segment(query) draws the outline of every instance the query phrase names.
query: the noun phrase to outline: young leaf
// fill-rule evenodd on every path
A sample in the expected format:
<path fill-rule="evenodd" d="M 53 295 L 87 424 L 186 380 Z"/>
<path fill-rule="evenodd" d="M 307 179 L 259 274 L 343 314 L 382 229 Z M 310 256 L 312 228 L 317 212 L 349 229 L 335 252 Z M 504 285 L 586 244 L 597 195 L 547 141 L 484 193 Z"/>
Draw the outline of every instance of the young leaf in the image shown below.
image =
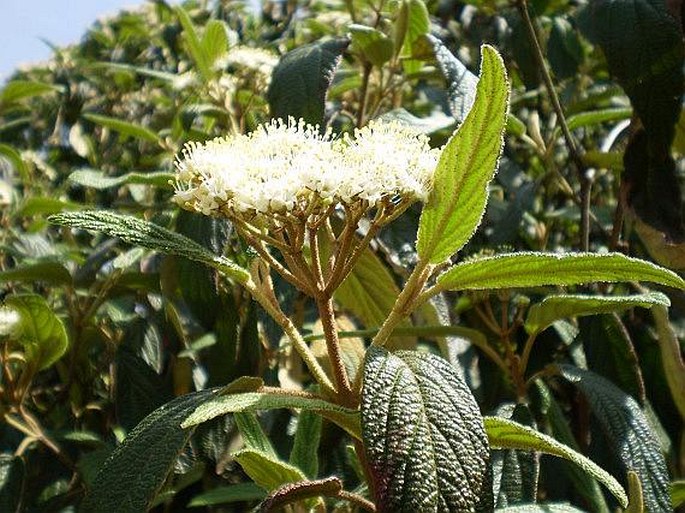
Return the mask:
<path fill-rule="evenodd" d="M 481 49 L 482 57 L 480 78 L 477 87 L 475 101 L 467 117 L 443 149 L 435 172 L 434 187 L 430 197 L 421 214 L 417 239 L 417 250 L 420 258 L 435 264 L 442 263 L 462 248 L 471 237 L 480 223 L 488 198 L 488 185 L 494 175 L 503 145 L 503 134 L 508 107 L 509 89 L 504 63 L 495 49 L 484 44 Z"/>
<path fill-rule="evenodd" d="M 627 506 L 628 498 L 624 490 L 614 477 L 586 457 L 554 439 L 531 428 L 510 420 L 503 419 L 498 417 L 484 417 L 485 428 L 490 444 L 493 449 L 503 448 L 526 449 L 545 453 L 569 460 L 577 465 L 590 475 L 606 486 L 609 491 L 615 496 L 623 507 Z"/>
<path fill-rule="evenodd" d="M 161 138 L 153 131 L 143 126 L 116 118 L 90 113 L 83 113 L 82 117 L 94 123 L 118 132 L 125 136 L 129 136 L 153 143 L 161 143 Z"/>
<path fill-rule="evenodd" d="M 606 379 L 589 371 L 567 365 L 559 365 L 555 367 L 559 374 L 580 389 L 587 399 L 593 413 L 599 421 L 608 440 L 608 446 L 612 448 L 627 472 L 631 470 L 637 474 L 642 484 L 645 505 L 648 511 L 669 511 L 671 506 L 669 491 L 669 479 L 667 467 L 658 442 L 644 414 L 635 400 Z"/>
<path fill-rule="evenodd" d="M 389 352 L 382 348 L 374 346 L 368 350 L 365 363 L 361 405 L 362 433 L 369 467 L 375 487 L 376 503 L 379 511 L 407 512 L 470 511 L 478 503 L 485 478 L 489 453 L 480 413 L 471 392 L 457 372 L 447 361 L 433 354 L 410 351 Z"/>
<path fill-rule="evenodd" d="M 318 497 L 324 496 L 337 497 L 343 489 L 343 484 L 340 478 L 334 476 L 319 480 L 285 484 L 278 489 L 274 491 L 258 506 L 258 513 L 266 513 L 274 511 L 288 511 L 287 505 L 306 500 L 310 502 Z"/>
<path fill-rule="evenodd" d="M 255 414 L 251 412 L 234 412 L 233 417 L 238 428 L 246 448 L 256 450 L 275 458 L 279 457 L 278 456 Z"/>
<path fill-rule="evenodd" d="M 532 306 L 529 310 L 524 326 L 528 333 L 537 333 L 542 331 L 559 319 L 570 317 L 592 315 L 615 312 L 635 307 L 650 308 L 655 305 L 670 306 L 670 300 L 662 293 L 647 293 L 633 296 L 608 296 L 562 295 L 548 296 L 541 302 Z"/>
<path fill-rule="evenodd" d="M 353 436 L 360 438 L 360 432 L 358 412 L 321 399 L 298 396 L 291 396 L 283 394 L 272 394 L 265 392 L 249 392 L 217 396 L 197 407 L 183 422 L 182 427 L 192 427 L 224 414 L 245 411 L 255 411 L 282 408 L 297 408 L 315 411 L 337 424 Z"/>
<path fill-rule="evenodd" d="M 438 277 L 438 285 L 441 290 L 482 290 L 512 288 L 535 287 L 550 285 L 567 286 L 593 282 L 649 281 L 677 288 L 685 288 L 685 281 L 673 272 L 640 259 L 627 257 L 618 253 L 599 254 L 591 253 L 571 253 L 561 254 L 520 252 L 481 258 L 457 264 Z"/>
<path fill-rule="evenodd" d="M 23 346 L 27 360 L 39 370 L 47 369 L 63 356 L 68 347 L 69 341 L 65 327 L 61 320 L 57 317 L 44 298 L 39 295 L 12 295 L 5 300 L 6 306 L 16 311 L 20 317 L 20 326 L 17 341 Z"/>
<path fill-rule="evenodd" d="M 214 394 L 210 389 L 179 397 L 157 409 L 145 418 L 112 453 L 101 468 L 83 502 L 80 511 L 84 513 L 107 513 L 113 511 L 120 513 L 139 513 L 147 510 L 167 476 L 190 435 L 190 431 L 182 428 L 180 424 L 190 411 Z"/>
<path fill-rule="evenodd" d="M 225 257 L 214 254 L 195 242 L 177 233 L 171 231 L 151 222 L 143 221 L 135 217 L 103 211 L 80 211 L 82 212 L 64 213 L 51 216 L 47 219 L 55 224 L 95 231 L 101 231 L 112 237 L 118 237 L 127 243 L 140 246 L 169 254 L 177 255 L 203 263 L 235 279 L 240 283 L 246 283 L 250 277 L 249 272 Z"/>
<path fill-rule="evenodd" d="M 285 484 L 297 482 L 306 480 L 306 476 L 297 468 L 280 460 L 274 455 L 254 449 L 244 449 L 233 454 L 233 458 L 239 463 L 247 475 L 258 485 L 268 491 L 272 491 L 280 487 Z"/>
<path fill-rule="evenodd" d="M 308 478 L 313 479 L 317 477 L 319 464 L 318 454 L 319 444 L 321 436 L 322 420 L 321 416 L 311 411 L 304 410 L 298 415 L 297 428 L 294 440 L 293 447 L 290 454 L 289 462 L 303 471 Z"/>
<path fill-rule="evenodd" d="M 272 78 L 267 94 L 272 117 L 285 119 L 291 116 L 295 118 L 303 118 L 308 124 L 319 125 L 323 123 L 325 97 L 343 53 L 349 44 L 349 39 L 332 39 L 301 46 L 283 56 L 273 71 Z"/>

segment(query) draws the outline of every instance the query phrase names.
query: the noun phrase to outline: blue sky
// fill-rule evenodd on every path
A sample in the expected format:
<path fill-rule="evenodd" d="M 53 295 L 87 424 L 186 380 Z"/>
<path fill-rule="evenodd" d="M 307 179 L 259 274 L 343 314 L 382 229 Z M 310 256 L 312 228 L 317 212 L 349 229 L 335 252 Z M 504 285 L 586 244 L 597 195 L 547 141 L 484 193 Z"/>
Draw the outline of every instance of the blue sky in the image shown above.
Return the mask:
<path fill-rule="evenodd" d="M 58 46 L 77 43 L 86 30 L 99 16 L 115 13 L 123 8 L 144 4 L 144 0 L 0 0 L 2 6 L 0 18 L 0 82 L 4 81 L 18 65 L 47 59 L 51 54 L 51 50 L 41 39 L 45 39 Z"/>

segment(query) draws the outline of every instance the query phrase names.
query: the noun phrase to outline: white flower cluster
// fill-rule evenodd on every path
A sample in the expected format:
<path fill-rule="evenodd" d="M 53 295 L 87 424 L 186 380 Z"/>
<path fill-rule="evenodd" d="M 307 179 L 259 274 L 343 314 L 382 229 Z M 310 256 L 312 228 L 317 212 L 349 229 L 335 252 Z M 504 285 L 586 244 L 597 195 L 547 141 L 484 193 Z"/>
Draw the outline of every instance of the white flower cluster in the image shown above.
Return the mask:
<path fill-rule="evenodd" d="M 0 336 L 17 336 L 20 325 L 21 318 L 19 314 L 16 310 L 5 307 L 0 307 Z"/>
<path fill-rule="evenodd" d="M 174 199 L 181 207 L 208 215 L 258 214 L 281 213 L 288 211 L 309 211 L 317 205 L 348 204 L 363 201 L 372 207 L 385 198 L 425 200 L 429 193 L 440 150 L 430 149 L 427 137 L 398 122 L 372 122 L 366 127 L 355 131 L 354 136 L 336 139 L 329 133 L 320 134 L 319 128 L 291 118 L 287 121 L 277 120 L 261 126 L 249 135 L 237 135 L 216 139 L 203 144 L 189 143 L 176 161 L 177 171 Z"/>
<path fill-rule="evenodd" d="M 265 50 L 243 46 L 237 46 L 229 50 L 226 58 L 227 64 L 235 68 L 238 75 L 253 79 L 258 87 L 265 89 L 269 84 L 273 70 L 278 63 L 278 56 Z"/>

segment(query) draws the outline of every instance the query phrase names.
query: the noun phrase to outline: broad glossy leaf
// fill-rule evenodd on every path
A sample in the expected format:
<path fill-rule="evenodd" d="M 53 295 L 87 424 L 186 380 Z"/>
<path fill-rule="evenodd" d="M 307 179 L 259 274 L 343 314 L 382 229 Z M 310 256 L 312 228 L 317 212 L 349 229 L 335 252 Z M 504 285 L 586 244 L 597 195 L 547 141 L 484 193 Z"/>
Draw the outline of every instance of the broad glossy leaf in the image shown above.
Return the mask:
<path fill-rule="evenodd" d="M 233 458 L 239 463 L 247 475 L 258 485 L 268 491 L 273 491 L 285 484 L 303 481 L 307 478 L 300 470 L 293 466 L 278 459 L 275 455 L 254 449 L 244 449 L 232 454 Z"/>
<path fill-rule="evenodd" d="M 83 113 L 82 117 L 96 124 L 118 132 L 123 135 L 132 137 L 152 143 L 160 143 L 161 139 L 156 133 L 148 128 L 141 125 L 116 118 L 92 113 Z"/>
<path fill-rule="evenodd" d="M 485 429 L 492 449 L 502 448 L 526 449 L 545 453 L 569 460 L 577 465 L 600 482 L 616 497 L 623 507 L 627 505 L 628 499 L 624 489 L 614 478 L 591 460 L 567 446 L 550 437 L 531 428 L 510 420 L 503 419 L 498 417 L 484 417 Z"/>
<path fill-rule="evenodd" d="M 254 483 L 239 483 L 241 484 L 219 486 L 195 496 L 188 504 L 188 507 L 201 507 L 247 501 L 262 500 L 266 494 L 265 490 Z"/>
<path fill-rule="evenodd" d="M 51 261 L 41 261 L 31 264 L 20 265 L 0 272 L 0 283 L 15 282 L 44 282 L 53 285 L 72 285 L 72 277 L 68 270 L 60 263 L 56 261 Z"/>
<path fill-rule="evenodd" d="M 139 513 L 148 509 L 190 436 L 190 431 L 180 427 L 181 422 L 196 406 L 212 396 L 213 392 L 206 390 L 179 397 L 157 409 L 145 418 L 125 439 L 113 452 L 101 468 L 82 504 L 80 511 L 84 513 Z"/>
<path fill-rule="evenodd" d="M 503 61 L 495 49 L 484 44 L 481 49 L 482 56 L 481 71 L 474 104 L 466 118 L 443 149 L 435 173 L 434 188 L 421 214 L 417 239 L 417 249 L 419 257 L 432 263 L 442 263 L 462 248 L 471 237 L 480 223 L 488 198 L 488 185 L 495 173 L 503 144 L 502 138 L 508 108 L 509 88 Z"/>
<path fill-rule="evenodd" d="M 587 399 L 593 413 L 600 423 L 608 442 L 608 446 L 627 471 L 632 470 L 637 474 L 642 484 L 645 505 L 649 511 L 668 511 L 671 506 L 669 491 L 669 475 L 659 443 L 652 431 L 644 414 L 635 400 L 606 379 L 589 371 L 567 365 L 558 365 L 557 372 L 581 390 Z"/>
<path fill-rule="evenodd" d="M 17 340 L 24 348 L 27 360 L 39 370 L 47 369 L 63 356 L 69 346 L 69 340 L 63 323 L 50 307 L 44 298 L 39 295 L 15 295 L 8 297 L 5 301 L 6 306 L 18 312 L 20 317 L 20 333 Z"/>
<path fill-rule="evenodd" d="M 650 281 L 677 288 L 685 288 L 685 281 L 673 272 L 643 260 L 632 258 L 616 253 L 601 254 L 597 253 L 536 253 L 520 252 L 480 258 L 457 264 L 438 277 L 439 287 L 444 290 L 481 290 L 546 286 L 550 285 L 567 286 L 595 282 Z"/>
<path fill-rule="evenodd" d="M 51 216 L 47 219 L 55 224 L 95 231 L 101 231 L 112 237 L 117 237 L 130 244 L 137 245 L 165 253 L 177 255 L 203 263 L 218 270 L 235 279 L 240 283 L 245 283 L 250 277 L 249 272 L 225 257 L 214 254 L 190 239 L 151 222 L 144 221 L 134 217 L 105 211 L 81 211 L 83 212 L 65 213 Z"/>
<path fill-rule="evenodd" d="M 362 434 L 369 467 L 374 483 L 377 508 L 382 512 L 446 512 L 469 511 L 478 503 L 484 483 L 489 452 L 480 413 L 471 392 L 457 372 L 447 361 L 435 355 L 413 351 L 401 351 L 390 353 L 384 349 L 374 346 L 368 350 L 365 364 L 361 404 Z"/>
<path fill-rule="evenodd" d="M 660 293 L 648 293 L 639 295 L 625 296 L 600 296 L 578 295 L 560 295 L 548 296 L 539 303 L 530 307 L 524 326 L 528 333 L 537 333 L 547 328 L 557 320 L 569 317 L 592 315 L 615 312 L 635 307 L 651 308 L 656 305 L 671 306 L 668 297 Z"/>
<path fill-rule="evenodd" d="M 305 397 L 290 396 L 283 394 L 272 394 L 264 392 L 248 392 L 217 396 L 197 407 L 183 422 L 183 427 L 191 427 L 225 414 L 246 411 L 256 411 L 281 408 L 297 408 L 315 411 L 347 430 L 352 436 L 360 437 L 358 412 L 324 400 Z"/>
<path fill-rule="evenodd" d="M 314 125 L 322 125 L 324 114 L 324 105 L 327 92 L 343 53 L 349 44 L 348 39 L 333 39 L 301 46 L 283 56 L 273 71 L 272 78 L 267 94 L 272 117 L 285 119 L 291 116 L 295 118 L 302 118 L 308 123 Z"/>
<path fill-rule="evenodd" d="M 364 25 L 352 24 L 347 28 L 350 32 L 352 44 L 362 55 L 366 60 L 376 66 L 381 66 L 392 58 L 394 49 L 393 41 L 389 37 L 379 30 Z"/>
<path fill-rule="evenodd" d="M 101 171 L 89 169 L 80 169 L 69 175 L 69 181 L 82 186 L 100 190 L 132 184 L 142 184 L 167 189 L 171 188 L 170 182 L 174 179 L 174 174 L 165 172 L 133 172 L 114 177 L 107 176 Z"/>

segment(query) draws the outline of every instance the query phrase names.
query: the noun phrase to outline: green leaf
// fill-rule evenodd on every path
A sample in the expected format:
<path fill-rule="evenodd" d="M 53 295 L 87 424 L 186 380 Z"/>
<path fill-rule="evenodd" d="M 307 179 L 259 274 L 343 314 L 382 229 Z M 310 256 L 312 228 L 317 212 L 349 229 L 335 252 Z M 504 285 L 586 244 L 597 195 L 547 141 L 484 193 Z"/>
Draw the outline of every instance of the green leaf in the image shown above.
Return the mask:
<path fill-rule="evenodd" d="M 82 117 L 96 124 L 118 132 L 124 136 L 129 136 L 143 140 L 148 142 L 160 144 L 162 140 L 155 132 L 143 126 L 134 123 L 111 117 L 92 113 L 83 113 Z"/>
<path fill-rule="evenodd" d="M 670 306 L 670 300 L 663 294 L 657 292 L 628 296 L 611 296 L 569 295 L 558 295 L 548 296 L 541 302 L 530 307 L 524 326 L 528 333 L 539 333 L 551 325 L 557 320 L 569 317 L 592 315 L 615 312 L 636 307 L 650 308 L 656 305 Z"/>
<path fill-rule="evenodd" d="M 567 446 L 550 437 L 531 428 L 510 420 L 503 419 L 498 417 L 484 417 L 485 428 L 491 448 L 524 449 L 541 452 L 569 460 L 577 465 L 605 486 L 618 500 L 623 507 L 627 506 L 628 500 L 625 491 L 614 477 L 609 474 L 591 460 Z"/>
<path fill-rule="evenodd" d="M 671 483 L 671 497 L 673 508 L 676 509 L 684 504 L 685 504 L 685 480 L 676 480 Z"/>
<path fill-rule="evenodd" d="M 79 210 L 83 208 L 81 204 L 50 197 L 31 197 L 26 200 L 16 214 L 22 216 L 29 216 L 51 214 L 59 213 L 65 211 L 70 211 Z"/>
<path fill-rule="evenodd" d="M 396 23 L 395 44 L 395 48 L 400 51 L 399 55 L 403 60 L 403 67 L 406 74 L 416 73 L 421 70 L 422 65 L 420 61 L 412 59 L 414 55 L 417 41 L 423 36 L 429 33 L 430 29 L 430 20 L 427 8 L 423 0 L 403 0 L 400 6 Z"/>
<path fill-rule="evenodd" d="M 360 438 L 360 432 L 358 412 L 324 400 L 299 396 L 291 396 L 283 394 L 272 394 L 264 392 L 250 392 L 217 396 L 197 407 L 183 422 L 183 427 L 191 427 L 225 414 L 246 411 L 256 411 L 281 408 L 298 408 L 317 412 L 340 426 L 353 436 Z"/>
<path fill-rule="evenodd" d="M 542 503 L 538 504 L 523 504 L 496 509 L 494 513 L 585 513 L 584 511 L 567 504 L 559 503 Z"/>
<path fill-rule="evenodd" d="M 175 11 L 183 29 L 183 38 L 186 44 L 187 49 L 197 68 L 201 77 L 207 82 L 213 78 L 213 73 L 211 67 L 211 63 L 195 28 L 194 24 L 186 10 L 180 5 L 176 5 Z"/>
<path fill-rule="evenodd" d="M 650 427 L 644 414 L 634 399 L 607 380 L 589 371 L 566 365 L 559 365 L 554 368 L 559 374 L 579 388 L 586 398 L 593 413 L 600 423 L 608 442 L 607 446 L 612 450 L 627 472 L 631 470 L 637 474 L 642 484 L 645 505 L 648 511 L 668 511 L 671 507 L 668 470 L 658 442 Z"/>
<path fill-rule="evenodd" d="M 352 44 L 362 55 L 367 61 L 374 65 L 379 67 L 392 58 L 394 51 L 394 45 L 392 40 L 382 32 L 373 28 L 364 25 L 352 24 L 347 28 L 350 32 Z"/>
<path fill-rule="evenodd" d="M 279 460 L 276 456 L 254 449 L 244 449 L 232 454 L 233 458 L 239 463 L 247 475 L 258 485 L 268 491 L 273 491 L 285 484 L 297 482 L 306 480 L 306 476 L 301 471 L 295 467 Z"/>
<path fill-rule="evenodd" d="M 169 254 L 177 255 L 206 264 L 235 279 L 240 283 L 246 283 L 250 278 L 249 272 L 225 257 L 214 254 L 195 242 L 179 234 L 166 229 L 156 224 L 138 219 L 134 217 L 105 211 L 84 211 L 54 215 L 47 218 L 51 223 L 94 231 L 100 231 L 110 236 L 119 238 L 129 244 L 140 246 Z"/>
<path fill-rule="evenodd" d="M 618 121 L 630 118 L 633 112 L 631 108 L 610 108 L 576 114 L 568 118 L 568 126 L 571 130 L 583 127 L 595 125 L 606 122 L 613 121 Z"/>
<path fill-rule="evenodd" d="M 657 306 L 652 312 L 657 333 L 657 338 L 660 351 L 660 355 L 665 377 L 673 399 L 676 405 L 682 419 L 685 420 L 685 366 L 682 355 L 680 342 L 673 325 L 669 320 L 668 311 L 665 307 Z"/>
<path fill-rule="evenodd" d="M 241 483 L 236 485 L 219 486 L 196 496 L 188 503 L 188 507 L 202 507 L 237 502 L 261 500 L 267 495 L 264 489 L 253 483 Z"/>
<path fill-rule="evenodd" d="M 212 396 L 212 390 L 206 390 L 179 397 L 157 409 L 145 418 L 124 440 L 111 454 L 98 473 L 81 506 L 81 513 L 108 513 L 112 511 L 119 513 L 139 513 L 147 510 L 173 466 L 190 435 L 190 431 L 180 427 L 181 422 L 196 406 Z"/>
<path fill-rule="evenodd" d="M 104 172 L 90 169 L 80 169 L 69 175 L 69 181 L 82 186 L 100 190 L 131 184 L 138 184 L 149 185 L 161 188 L 170 189 L 171 187 L 170 183 L 174 178 L 174 174 L 165 172 L 133 172 L 114 177 L 106 176 Z"/>
<path fill-rule="evenodd" d="M 0 454 L 0 511 L 7 513 L 19 513 L 24 511 L 24 496 L 26 489 L 26 470 L 24 460 L 20 457 L 5 453 Z"/>
<path fill-rule="evenodd" d="M 5 270 L 0 272 L 0 283 L 15 282 L 19 282 L 23 283 L 30 282 L 43 282 L 52 285 L 72 285 L 72 277 L 68 270 L 60 263 L 56 261 L 46 260 L 48 261 L 41 261 L 31 264 L 26 264 Z"/>
<path fill-rule="evenodd" d="M 291 116 L 297 119 L 301 118 L 311 125 L 319 125 L 323 122 L 326 93 L 331 84 L 336 69 L 341 59 L 343 53 L 349 44 L 348 39 L 333 39 L 301 46 L 283 56 L 273 71 L 272 78 L 267 94 L 272 117 L 285 119 Z"/>
<path fill-rule="evenodd" d="M 673 272 L 645 261 L 615 253 L 602 254 L 594 253 L 564 253 L 566 254 L 519 252 L 476 259 L 455 265 L 438 277 L 439 288 L 443 290 L 482 290 L 512 288 L 537 287 L 551 285 L 568 286 L 594 282 L 612 282 L 649 281 L 681 289 L 685 287 L 685 281 Z"/>
<path fill-rule="evenodd" d="M 274 511 L 288 511 L 287 505 L 306 501 L 303 509 L 310 511 L 320 510 L 323 505 L 319 496 L 338 497 L 343 489 L 343 484 L 340 478 L 332 476 L 322 479 L 313 481 L 309 480 L 301 482 L 286 484 L 273 492 L 258 506 L 259 513 L 268 513 Z M 300 509 L 295 506 L 292 509 Z"/>
<path fill-rule="evenodd" d="M 1 110 L 14 103 L 33 97 L 43 95 L 62 90 L 57 85 L 31 81 L 15 80 L 7 83 L 0 91 L 0 110 Z"/>
<path fill-rule="evenodd" d="M 9 160 L 21 178 L 21 181 L 27 185 L 30 178 L 30 174 L 28 168 L 21 155 L 16 149 L 9 145 L 0 142 L 0 156 L 3 156 Z"/>
<path fill-rule="evenodd" d="M 19 334 L 16 340 L 23 346 L 28 361 L 35 366 L 37 370 L 42 370 L 51 366 L 63 356 L 69 346 L 69 340 L 63 323 L 54 313 L 44 298 L 39 295 L 12 295 L 5 300 L 5 305 L 16 311 L 20 317 L 20 323 Z"/>
<path fill-rule="evenodd" d="M 302 410 L 297 418 L 297 428 L 294 439 L 293 447 L 290 454 L 289 462 L 293 465 L 302 470 L 308 478 L 313 479 L 317 477 L 319 465 L 318 452 L 322 426 L 322 417 L 312 411 Z"/>
<path fill-rule="evenodd" d="M 566 18 L 566 16 L 555 16 L 552 20 L 552 25 L 549 38 L 547 44 L 547 57 L 551 67 L 556 77 L 560 80 L 575 77 L 579 67 L 583 60 L 583 51 L 577 29 Z"/>
<path fill-rule="evenodd" d="M 484 483 L 489 453 L 479 409 L 469 389 L 457 372 L 447 361 L 433 354 L 410 351 L 389 352 L 373 345 L 367 352 L 364 370 L 361 406 L 362 432 L 369 469 L 373 478 L 378 511 L 409 512 L 428 512 L 469 511 L 478 503 Z"/>
<path fill-rule="evenodd" d="M 488 198 L 488 185 L 494 175 L 503 145 L 502 137 L 508 108 L 509 88 L 504 65 L 501 58 L 495 49 L 487 45 L 482 45 L 481 75 L 478 83 L 475 102 L 466 118 L 443 149 L 436 169 L 433 191 L 421 214 L 417 239 L 417 249 L 420 258 L 436 264 L 444 262 L 463 247 L 473 234 L 480 223 Z"/>
<path fill-rule="evenodd" d="M 278 457 L 276 452 L 258 420 L 255 414 L 251 412 L 236 412 L 232 415 L 239 430 L 246 448 L 259 451 L 274 458 Z"/>
<path fill-rule="evenodd" d="M 205 27 L 201 43 L 202 50 L 209 66 L 213 68 L 217 60 L 228 52 L 229 44 L 229 40 L 227 32 L 228 28 L 223 20 L 214 19 L 209 21 Z"/>

